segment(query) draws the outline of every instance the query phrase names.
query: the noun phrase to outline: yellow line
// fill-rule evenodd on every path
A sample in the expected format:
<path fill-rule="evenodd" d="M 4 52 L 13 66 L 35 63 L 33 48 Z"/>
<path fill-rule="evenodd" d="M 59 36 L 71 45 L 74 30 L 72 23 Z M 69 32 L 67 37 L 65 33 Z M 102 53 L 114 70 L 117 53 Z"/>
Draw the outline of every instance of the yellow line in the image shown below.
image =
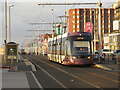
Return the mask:
<path fill-rule="evenodd" d="M 111 69 L 106 67 L 98 64 L 94 65 L 90 65 L 93 67 L 95 67 L 106 70 L 113 70 Z"/>

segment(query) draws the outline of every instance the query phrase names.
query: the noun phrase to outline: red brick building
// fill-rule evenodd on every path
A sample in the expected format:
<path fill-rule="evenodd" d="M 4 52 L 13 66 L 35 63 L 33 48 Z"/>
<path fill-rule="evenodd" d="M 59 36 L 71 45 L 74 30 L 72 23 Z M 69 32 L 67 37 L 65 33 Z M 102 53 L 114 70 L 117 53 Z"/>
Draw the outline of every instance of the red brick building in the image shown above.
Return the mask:
<path fill-rule="evenodd" d="M 82 9 L 70 9 L 68 13 L 69 16 L 68 21 L 68 32 L 81 32 L 85 31 L 86 27 L 85 25 L 87 22 L 91 22 L 93 25 L 93 32 L 95 33 L 96 41 L 96 45 L 98 45 L 98 9 L 96 8 L 97 9 L 89 8 L 86 8 Z M 108 8 L 102 8 L 101 11 L 101 22 L 102 26 L 101 27 L 102 31 L 101 29 L 102 37 L 102 41 L 103 39 L 103 37 L 105 33 L 109 33 L 113 32 L 113 18 L 115 14 L 116 16 L 116 9 Z M 99 46 L 96 46 L 96 50 L 97 48 Z"/>

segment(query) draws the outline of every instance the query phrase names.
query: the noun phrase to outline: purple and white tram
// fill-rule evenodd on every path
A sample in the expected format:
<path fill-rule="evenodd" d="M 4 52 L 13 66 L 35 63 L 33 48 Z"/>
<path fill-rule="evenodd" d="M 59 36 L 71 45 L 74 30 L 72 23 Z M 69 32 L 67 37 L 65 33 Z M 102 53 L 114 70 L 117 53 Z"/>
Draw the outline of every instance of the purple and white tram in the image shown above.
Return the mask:
<path fill-rule="evenodd" d="M 89 64 L 87 65 L 93 64 L 92 49 L 92 37 L 91 33 L 86 32 L 76 33 L 70 32 L 66 32 L 68 33 L 65 33 L 61 35 L 59 35 L 53 38 L 49 38 L 48 41 L 48 56 L 49 60 L 53 60 L 52 61 L 60 63 L 66 65 L 84 65 Z"/>

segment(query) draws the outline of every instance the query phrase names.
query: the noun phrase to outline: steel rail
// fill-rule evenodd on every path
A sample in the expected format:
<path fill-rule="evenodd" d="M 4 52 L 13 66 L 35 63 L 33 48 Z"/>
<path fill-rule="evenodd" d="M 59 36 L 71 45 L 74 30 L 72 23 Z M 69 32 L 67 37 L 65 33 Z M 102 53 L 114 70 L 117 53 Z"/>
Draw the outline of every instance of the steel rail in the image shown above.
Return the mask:
<path fill-rule="evenodd" d="M 61 69 L 57 67 L 51 65 L 43 61 L 41 61 L 34 57 L 31 57 L 34 59 L 38 61 L 46 64 L 54 68 L 67 74 L 71 76 L 84 82 L 89 84 L 90 85 L 99 89 L 103 89 L 102 88 L 89 82 L 82 79 L 77 76 L 73 75 L 72 74 Z M 30 58 L 29 60 L 31 61 Z M 32 60 L 32 62 L 33 62 L 33 61 Z M 38 64 L 38 66 L 39 66 L 39 65 Z"/>
<path fill-rule="evenodd" d="M 33 63 L 45 73 L 55 81 L 59 84 L 64 88 L 67 88 L 65 86 L 56 79 L 44 69 L 37 64 L 31 60 L 29 59 L 32 63 Z M 33 58 L 33 57 L 32 56 L 32 58 Z"/>

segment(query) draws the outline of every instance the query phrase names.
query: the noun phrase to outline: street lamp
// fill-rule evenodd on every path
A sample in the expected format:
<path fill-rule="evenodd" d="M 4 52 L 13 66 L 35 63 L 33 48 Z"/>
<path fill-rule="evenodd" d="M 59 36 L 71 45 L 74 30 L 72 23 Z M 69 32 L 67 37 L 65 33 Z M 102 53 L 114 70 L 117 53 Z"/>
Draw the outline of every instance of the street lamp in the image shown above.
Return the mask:
<path fill-rule="evenodd" d="M 7 42 L 7 2 L 8 1 L 4 0 L 4 27 L 3 25 L 4 29 L 4 44 L 8 43 Z"/>
<path fill-rule="evenodd" d="M 98 33 L 99 45 L 99 51 L 98 49 L 99 55 L 99 59 L 98 57 L 99 63 L 101 63 L 100 60 L 102 56 L 102 52 L 101 49 L 102 51 L 102 46 L 101 33 L 101 9 L 102 3 L 101 5 L 101 0 L 98 0 L 98 11 L 99 9 L 98 21 L 99 25 L 98 26 L 98 31 L 99 35 Z"/>
<path fill-rule="evenodd" d="M 10 12 L 11 12 L 10 8 L 14 6 L 15 5 L 9 5 L 9 21 L 8 27 L 8 31 L 9 35 L 8 33 L 9 37 L 8 35 L 9 41 L 11 41 L 11 17 Z"/>

